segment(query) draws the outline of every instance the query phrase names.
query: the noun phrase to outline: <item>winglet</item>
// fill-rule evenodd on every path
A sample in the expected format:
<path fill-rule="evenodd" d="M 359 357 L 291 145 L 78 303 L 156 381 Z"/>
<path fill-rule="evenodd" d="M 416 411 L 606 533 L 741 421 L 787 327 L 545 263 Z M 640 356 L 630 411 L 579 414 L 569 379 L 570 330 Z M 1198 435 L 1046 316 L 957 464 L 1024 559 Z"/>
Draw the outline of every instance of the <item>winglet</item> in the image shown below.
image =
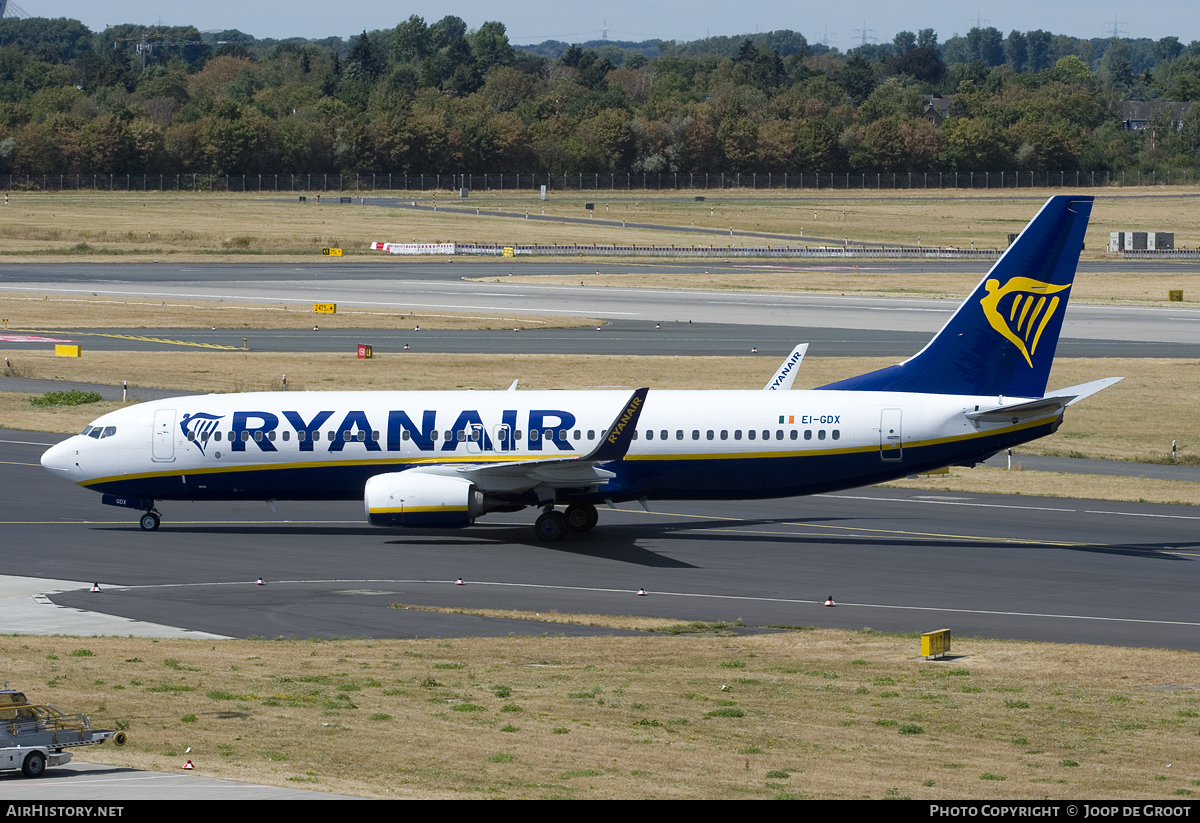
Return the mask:
<path fill-rule="evenodd" d="M 644 406 L 648 391 L 648 386 L 636 390 L 609 427 L 599 445 L 589 454 L 581 459 L 586 461 L 597 462 L 623 459 L 630 446 L 640 414 Z"/>
<path fill-rule="evenodd" d="M 779 369 L 764 388 L 764 390 L 791 390 L 796 374 L 808 348 L 808 342 L 796 346 L 782 364 Z"/>

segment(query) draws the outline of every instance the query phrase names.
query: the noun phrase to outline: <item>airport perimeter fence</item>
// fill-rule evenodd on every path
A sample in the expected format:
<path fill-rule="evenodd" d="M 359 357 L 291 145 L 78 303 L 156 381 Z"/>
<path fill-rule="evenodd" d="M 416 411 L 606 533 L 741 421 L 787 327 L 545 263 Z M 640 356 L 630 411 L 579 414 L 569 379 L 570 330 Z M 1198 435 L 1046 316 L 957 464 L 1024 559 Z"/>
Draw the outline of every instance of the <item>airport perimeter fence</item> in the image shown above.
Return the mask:
<path fill-rule="evenodd" d="M 0 174 L 0 183 L 6 191 L 178 191 L 325 193 L 329 192 L 419 191 L 472 192 L 497 190 L 538 192 L 545 185 L 548 192 L 601 191 L 847 190 L 1083 188 L 1122 186 L 1195 185 L 1200 183 L 1200 172 L 1010 171 L 1005 172 L 821 173 L 686 173 L 682 172 L 553 174 L 545 173 L 416 173 L 283 174 L 271 173 L 234 175 L 186 174 Z"/>
<path fill-rule="evenodd" d="M 603 244 L 537 244 L 506 246 L 495 244 L 454 243 L 453 254 L 488 256 L 622 256 L 691 258 L 801 258 L 840 259 L 995 259 L 1002 253 L 996 249 L 968 249 L 923 247 L 819 246 L 718 246 L 714 245 L 666 246 Z"/>
<path fill-rule="evenodd" d="M 1155 260 L 1188 259 L 1200 259 L 1200 249 L 1166 249 L 1162 250 L 1122 250 L 1122 258 L 1128 260 Z"/>

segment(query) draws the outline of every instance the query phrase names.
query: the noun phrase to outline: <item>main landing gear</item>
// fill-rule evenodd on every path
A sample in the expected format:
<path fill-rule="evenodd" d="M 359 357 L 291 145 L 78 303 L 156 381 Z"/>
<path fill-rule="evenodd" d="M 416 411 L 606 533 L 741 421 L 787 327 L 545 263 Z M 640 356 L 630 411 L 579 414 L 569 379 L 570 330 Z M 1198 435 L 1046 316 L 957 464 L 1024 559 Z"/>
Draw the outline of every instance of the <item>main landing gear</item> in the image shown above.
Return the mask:
<path fill-rule="evenodd" d="M 594 505 L 586 503 L 571 503 L 562 514 L 551 508 L 543 512 L 535 521 L 535 533 L 538 539 L 545 542 L 555 542 L 563 540 L 570 531 L 580 532 L 589 531 L 598 523 L 598 513 Z"/>

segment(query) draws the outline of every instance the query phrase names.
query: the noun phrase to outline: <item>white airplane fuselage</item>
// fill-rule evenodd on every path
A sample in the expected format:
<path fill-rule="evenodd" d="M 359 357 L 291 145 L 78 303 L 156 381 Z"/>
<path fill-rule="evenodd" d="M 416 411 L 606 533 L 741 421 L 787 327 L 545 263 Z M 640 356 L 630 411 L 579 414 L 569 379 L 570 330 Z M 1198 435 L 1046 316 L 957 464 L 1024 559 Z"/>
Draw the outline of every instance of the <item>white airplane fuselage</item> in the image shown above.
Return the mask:
<path fill-rule="evenodd" d="M 534 529 L 541 540 L 561 540 L 567 530 L 588 531 L 597 523 L 596 504 L 621 501 L 747 499 L 797 496 L 863 486 L 957 464 L 973 465 L 996 452 L 1055 432 L 1067 406 L 1117 381 L 1109 378 L 1044 394 L 1093 201 L 1088 196 L 1052 196 L 927 346 L 901 363 L 811 390 L 789 390 L 806 348 L 798 345 L 764 390 L 472 392 L 317 392 L 205 395 L 156 401 L 113 412 L 42 455 L 43 466 L 68 480 L 103 493 L 102 502 L 142 510 L 141 528 L 154 531 L 159 524 L 156 500 L 363 500 L 368 522 L 381 526 L 448 528 L 467 526 L 484 514 L 536 506 L 542 510 Z"/>
<path fill-rule="evenodd" d="M 629 396 L 624 391 L 450 392 L 307 392 L 206 395 L 149 402 L 105 415 L 92 423 L 102 437 L 76 435 L 48 451 L 42 463 L 78 484 L 108 494 L 159 500 L 257 500 L 362 499 L 365 481 L 373 475 L 422 467 L 460 468 L 521 460 L 583 457 L 595 447 Z M 882 392 L 798 391 L 652 391 L 627 454 L 605 483 L 558 491 L 559 500 L 744 499 L 793 496 L 871 484 L 956 463 L 972 463 L 994 452 L 1053 432 L 1061 419 L 1061 410 L 1015 424 L 972 421 L 964 413 L 1016 401 L 1010 398 Z"/>

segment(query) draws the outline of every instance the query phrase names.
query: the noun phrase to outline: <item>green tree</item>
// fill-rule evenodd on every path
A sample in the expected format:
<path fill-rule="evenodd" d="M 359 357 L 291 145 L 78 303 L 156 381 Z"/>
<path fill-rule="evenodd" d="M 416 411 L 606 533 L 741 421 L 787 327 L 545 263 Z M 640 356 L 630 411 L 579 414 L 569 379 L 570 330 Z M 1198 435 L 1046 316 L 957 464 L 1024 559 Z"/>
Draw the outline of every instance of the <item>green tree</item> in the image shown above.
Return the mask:
<path fill-rule="evenodd" d="M 511 65 L 514 61 L 514 53 L 506 34 L 506 29 L 503 23 L 497 22 L 485 22 L 475 34 L 472 39 L 472 48 L 480 73 L 485 75 L 495 67 Z"/>
<path fill-rule="evenodd" d="M 429 45 L 429 30 L 423 18 L 414 14 L 406 21 L 397 25 L 394 31 L 389 52 L 389 58 L 392 63 L 411 62 L 423 59 L 427 56 Z"/>

